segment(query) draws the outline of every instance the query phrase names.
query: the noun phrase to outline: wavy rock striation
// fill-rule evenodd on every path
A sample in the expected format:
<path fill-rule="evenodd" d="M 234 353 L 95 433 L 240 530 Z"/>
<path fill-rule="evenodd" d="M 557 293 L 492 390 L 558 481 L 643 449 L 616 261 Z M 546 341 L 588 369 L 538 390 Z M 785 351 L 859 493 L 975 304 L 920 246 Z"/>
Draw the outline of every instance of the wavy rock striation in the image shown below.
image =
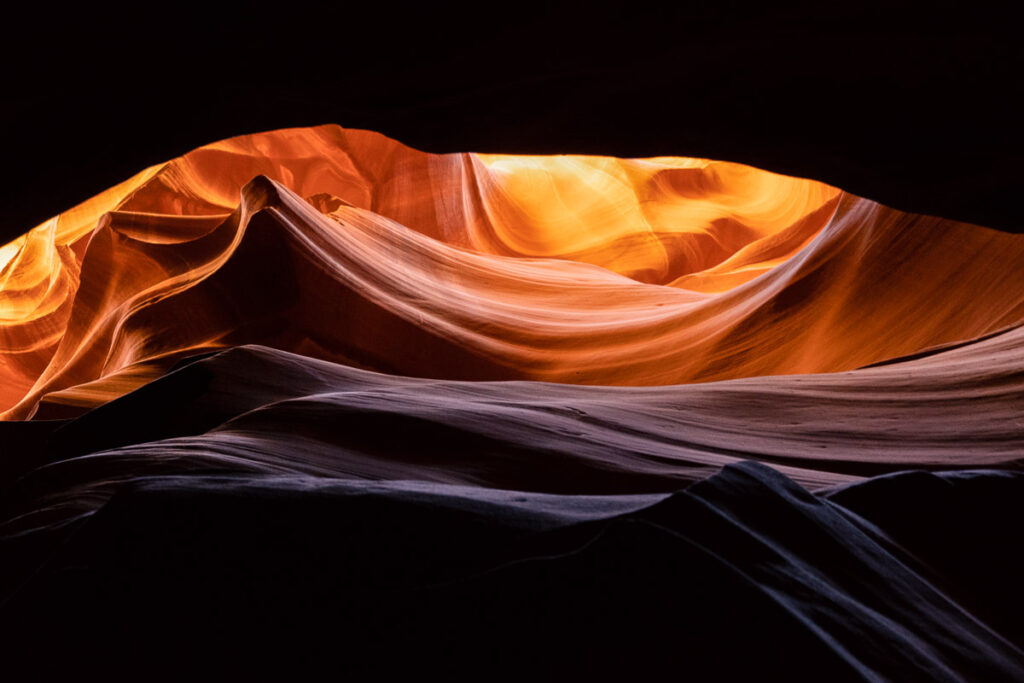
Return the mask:
<path fill-rule="evenodd" d="M 1024 238 L 940 219 L 904 214 L 812 181 L 783 177 L 735 164 L 680 158 L 625 160 L 594 157 L 519 157 L 423 154 L 373 133 L 328 126 L 247 136 L 210 145 L 143 173 L 78 209 L 62 214 L 7 248 L 0 284 L 0 407 L 6 420 L 76 415 L 154 379 L 184 355 L 253 342 L 362 368 L 412 376 L 475 380 L 525 379 L 578 384 L 665 385 L 767 375 L 840 371 L 989 333 L 1024 320 Z"/>
<path fill-rule="evenodd" d="M 1024 237 L 894 210 L 816 182 L 698 158 L 622 159 L 421 153 L 374 133 L 324 126 L 251 135 L 216 143 L 149 169 L 0 248 L 0 567 L 0 641 L 40 675 L 167 663 L 167 678 L 180 678 L 212 656 L 232 675 L 325 666 L 356 674 L 444 672 L 475 678 L 499 659 L 508 676 L 549 672 L 634 675 L 673 667 L 699 677 L 855 680 L 1018 680 L 1024 676 L 1024 593 L 1007 523 L 1021 516 L 1024 457 Z"/>

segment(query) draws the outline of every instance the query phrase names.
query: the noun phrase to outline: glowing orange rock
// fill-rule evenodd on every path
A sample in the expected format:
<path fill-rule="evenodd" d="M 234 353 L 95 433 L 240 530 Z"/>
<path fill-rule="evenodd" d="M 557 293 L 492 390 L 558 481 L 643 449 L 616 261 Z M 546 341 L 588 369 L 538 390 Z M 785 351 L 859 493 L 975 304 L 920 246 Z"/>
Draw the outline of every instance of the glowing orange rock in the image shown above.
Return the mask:
<path fill-rule="evenodd" d="M 148 170 L 0 248 L 0 412 L 7 420 L 75 414 L 141 386 L 187 354 L 256 342 L 334 361 L 408 375 L 462 379 L 529 379 L 588 384 L 676 384 L 760 375 L 840 371 L 983 334 L 1024 320 L 1024 238 L 937 218 L 902 213 L 814 181 L 790 178 L 731 163 L 679 158 L 632 160 L 580 156 L 524 157 L 482 154 L 430 155 L 373 133 L 324 126 L 251 135 L 215 143 Z"/>

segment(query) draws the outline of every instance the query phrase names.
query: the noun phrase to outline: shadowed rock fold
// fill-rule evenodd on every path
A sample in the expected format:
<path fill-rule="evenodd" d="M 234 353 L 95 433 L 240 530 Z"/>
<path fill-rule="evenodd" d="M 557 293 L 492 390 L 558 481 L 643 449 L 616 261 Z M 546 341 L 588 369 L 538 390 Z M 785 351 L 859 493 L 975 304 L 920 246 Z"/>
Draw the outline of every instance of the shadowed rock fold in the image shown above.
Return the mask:
<path fill-rule="evenodd" d="M 62 647 L 102 669 L 107 644 L 86 622 L 102 612 L 142 662 L 171 642 L 194 655 L 224 647 L 295 653 L 351 673 L 411 672 L 413 661 L 463 675 L 515 650 L 509 673 L 544 671 L 636 674 L 671 665 L 705 677 L 761 673 L 841 679 L 1014 680 L 1024 677 L 1023 599 L 1004 526 L 1019 515 L 1024 429 L 1024 236 L 898 211 L 817 182 L 706 159 L 424 154 L 375 133 L 325 126 L 250 135 L 215 143 L 145 171 L 0 248 L 0 547 L 0 626 L 14 634 L 23 659 Z M 334 631 L 310 629 L 312 614 L 338 619 Z M 654 605 L 663 605 L 675 625 L 656 629 Z M 409 648 L 413 659 L 387 662 L 393 645 Z M 963 547 L 981 560 L 968 563 L 950 549 Z M 204 645 L 182 644 L 193 628 Z M 338 665 L 333 647 L 352 655 Z"/>

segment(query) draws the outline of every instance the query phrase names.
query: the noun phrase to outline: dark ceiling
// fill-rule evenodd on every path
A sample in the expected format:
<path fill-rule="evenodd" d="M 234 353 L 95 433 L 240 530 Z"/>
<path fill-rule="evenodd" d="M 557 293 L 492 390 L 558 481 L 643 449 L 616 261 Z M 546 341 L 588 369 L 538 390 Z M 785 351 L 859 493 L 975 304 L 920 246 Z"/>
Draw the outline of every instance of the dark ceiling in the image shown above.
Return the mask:
<path fill-rule="evenodd" d="M 606 9 L 592 3 L 584 13 L 563 7 L 478 3 L 474 13 L 443 4 L 366 4 L 327 12 L 282 3 L 272 15 L 239 5 L 213 16 L 200 5 L 151 5 L 139 16 L 40 7 L 33 18 L 9 24 L 2 48 L 4 185 L 0 237 L 5 240 L 145 167 L 220 138 L 275 128 L 334 122 L 349 127 L 372 128 L 423 150 L 609 154 L 621 156 L 688 155 L 735 160 L 790 174 L 814 177 L 901 209 L 942 215 L 1009 230 L 1024 231 L 1018 191 L 1024 154 L 1019 126 L 1022 83 L 1016 22 L 980 4 L 914 6 L 891 1 L 886 7 L 763 6 L 755 10 L 721 2 L 677 6 L 673 11 Z"/>

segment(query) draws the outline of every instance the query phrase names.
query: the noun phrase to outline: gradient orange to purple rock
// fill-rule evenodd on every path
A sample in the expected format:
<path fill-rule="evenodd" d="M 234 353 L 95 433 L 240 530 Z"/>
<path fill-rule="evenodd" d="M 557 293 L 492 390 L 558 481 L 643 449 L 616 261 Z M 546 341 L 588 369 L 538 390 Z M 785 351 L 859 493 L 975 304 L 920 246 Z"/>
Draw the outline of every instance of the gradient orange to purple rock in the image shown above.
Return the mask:
<path fill-rule="evenodd" d="M 1024 310 L 1024 238 L 939 218 L 902 213 L 812 180 L 791 178 L 732 163 L 675 157 L 629 160 L 604 157 L 421 153 L 373 132 L 325 126 L 250 135 L 215 143 L 145 171 L 32 230 L 0 251 L 0 415 L 7 420 L 78 415 L 157 378 L 182 357 L 252 343 L 367 369 L 412 376 L 461 380 L 526 380 L 593 385 L 670 385 L 772 375 L 840 372 L 991 333 L 1021 323 Z"/>

